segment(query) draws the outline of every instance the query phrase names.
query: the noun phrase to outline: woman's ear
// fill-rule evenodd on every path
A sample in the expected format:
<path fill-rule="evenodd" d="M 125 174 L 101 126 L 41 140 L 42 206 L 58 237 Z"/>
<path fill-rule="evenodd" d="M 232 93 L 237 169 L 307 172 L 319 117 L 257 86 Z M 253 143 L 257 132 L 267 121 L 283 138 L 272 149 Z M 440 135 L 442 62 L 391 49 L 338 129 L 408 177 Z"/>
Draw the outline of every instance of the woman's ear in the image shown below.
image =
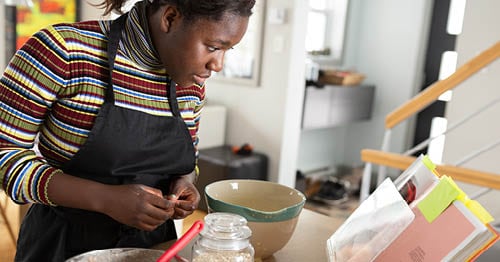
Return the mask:
<path fill-rule="evenodd" d="M 161 17 L 161 23 L 160 27 L 161 29 L 164 33 L 168 33 L 172 28 L 172 27 L 176 25 L 180 19 L 180 14 L 175 6 L 167 5 L 163 11 Z"/>

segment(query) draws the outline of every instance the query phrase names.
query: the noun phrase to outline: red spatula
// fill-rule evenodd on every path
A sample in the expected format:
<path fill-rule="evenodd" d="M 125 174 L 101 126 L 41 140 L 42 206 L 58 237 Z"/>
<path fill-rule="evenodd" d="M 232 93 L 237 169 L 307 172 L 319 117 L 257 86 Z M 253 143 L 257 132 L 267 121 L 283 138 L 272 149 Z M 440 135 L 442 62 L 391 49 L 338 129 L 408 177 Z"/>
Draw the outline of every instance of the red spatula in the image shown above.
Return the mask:
<path fill-rule="evenodd" d="M 157 261 L 158 262 L 168 262 L 177 255 L 177 253 L 183 249 L 197 234 L 201 232 L 204 226 L 204 224 L 202 220 L 197 220 L 199 221 L 195 221 L 188 231 L 179 238 L 170 248 L 166 250 L 163 254 Z"/>

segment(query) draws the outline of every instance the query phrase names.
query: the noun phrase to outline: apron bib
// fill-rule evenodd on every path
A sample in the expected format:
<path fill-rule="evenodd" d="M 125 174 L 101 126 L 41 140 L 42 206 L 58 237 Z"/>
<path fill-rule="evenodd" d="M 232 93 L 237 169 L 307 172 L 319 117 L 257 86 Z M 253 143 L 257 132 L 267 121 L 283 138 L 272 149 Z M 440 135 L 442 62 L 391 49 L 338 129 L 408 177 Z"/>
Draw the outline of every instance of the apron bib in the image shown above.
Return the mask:
<path fill-rule="evenodd" d="M 115 58 L 121 34 L 128 14 L 124 14 L 112 23 L 108 43 L 109 83 L 106 89 L 105 100 L 97 116 L 92 129 L 85 143 L 70 161 L 64 165 L 63 171 L 67 174 L 108 184 L 142 184 L 161 189 L 165 195 L 171 178 L 193 172 L 195 165 L 195 152 L 191 136 L 179 112 L 176 96 L 176 85 L 172 80 L 168 86 L 168 98 L 173 117 L 151 115 L 143 112 L 115 106 L 112 79 Z M 169 220 L 150 233 L 121 224 L 104 214 L 79 209 L 33 204 L 22 223 L 17 246 L 16 261 L 62 261 L 78 254 L 98 249 L 125 247 L 135 247 L 144 248 L 176 238 L 176 234 L 173 221 Z"/>

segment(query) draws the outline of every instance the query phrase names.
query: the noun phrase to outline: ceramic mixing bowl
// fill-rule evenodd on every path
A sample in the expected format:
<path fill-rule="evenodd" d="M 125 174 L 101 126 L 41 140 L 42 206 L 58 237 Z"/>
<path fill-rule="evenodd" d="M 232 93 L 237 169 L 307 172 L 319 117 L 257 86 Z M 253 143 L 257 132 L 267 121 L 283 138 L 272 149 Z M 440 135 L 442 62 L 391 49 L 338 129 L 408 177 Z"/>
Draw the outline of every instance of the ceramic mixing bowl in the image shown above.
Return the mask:
<path fill-rule="evenodd" d="M 290 239 L 296 227 L 299 215 L 302 210 L 306 200 L 305 196 L 299 191 L 293 188 L 273 182 L 267 181 L 248 179 L 232 179 L 218 181 L 210 184 L 205 187 L 205 197 L 207 202 L 208 212 L 226 212 L 239 214 L 247 219 L 249 228 L 252 230 L 251 242 L 255 250 L 255 258 L 258 259 L 268 257 L 285 246 Z"/>

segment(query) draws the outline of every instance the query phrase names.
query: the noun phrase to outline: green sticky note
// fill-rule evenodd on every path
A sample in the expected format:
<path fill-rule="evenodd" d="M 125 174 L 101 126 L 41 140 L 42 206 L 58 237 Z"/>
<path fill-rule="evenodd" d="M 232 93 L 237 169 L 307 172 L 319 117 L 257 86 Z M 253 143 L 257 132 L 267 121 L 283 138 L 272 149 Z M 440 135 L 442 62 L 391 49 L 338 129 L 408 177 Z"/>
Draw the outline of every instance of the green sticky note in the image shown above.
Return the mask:
<path fill-rule="evenodd" d="M 459 196 L 460 192 L 453 183 L 449 177 L 442 177 L 439 182 L 429 194 L 417 204 L 418 209 L 420 210 L 428 222 L 430 223 L 440 215 L 455 199 Z"/>

